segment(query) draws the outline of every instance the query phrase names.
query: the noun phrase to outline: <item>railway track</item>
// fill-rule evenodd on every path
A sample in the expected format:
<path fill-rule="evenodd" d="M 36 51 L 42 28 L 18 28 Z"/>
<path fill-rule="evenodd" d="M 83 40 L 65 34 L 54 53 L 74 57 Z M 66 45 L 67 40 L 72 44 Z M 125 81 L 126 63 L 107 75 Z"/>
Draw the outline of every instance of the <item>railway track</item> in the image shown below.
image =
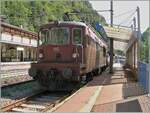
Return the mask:
<path fill-rule="evenodd" d="M 62 92 L 58 91 L 60 92 L 54 92 L 42 91 L 40 92 L 39 92 L 30 96 L 26 97 L 16 101 L 16 102 L 13 103 L 5 106 L 1 108 L 1 111 L 6 112 L 44 112 L 51 109 L 53 107 L 57 104 L 64 100 L 66 98 L 74 92 L 76 91 L 70 92 Z"/>
<path fill-rule="evenodd" d="M 84 85 L 82 85 L 81 84 L 77 86 L 74 90 L 69 92 L 67 91 L 56 91 L 52 92 L 48 91 L 40 91 L 33 94 L 27 97 L 25 97 L 14 102 L 10 104 L 6 105 L 3 107 L 1 109 L 2 112 L 45 112 L 51 109 L 57 105 L 57 104 L 61 102 L 74 93 L 80 88 Z"/>

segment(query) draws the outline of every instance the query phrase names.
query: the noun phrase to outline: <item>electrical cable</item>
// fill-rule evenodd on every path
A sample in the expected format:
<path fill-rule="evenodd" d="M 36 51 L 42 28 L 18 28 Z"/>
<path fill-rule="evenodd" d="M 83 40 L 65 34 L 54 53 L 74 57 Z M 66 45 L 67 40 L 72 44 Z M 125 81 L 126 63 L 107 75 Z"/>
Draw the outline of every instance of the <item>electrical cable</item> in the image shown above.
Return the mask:
<path fill-rule="evenodd" d="M 130 20 L 130 17 L 131 19 L 134 15 L 136 11 L 136 9 L 134 12 L 121 22 L 120 23 L 119 25 L 121 25 L 126 22 Z"/>
<path fill-rule="evenodd" d="M 125 12 L 119 14 L 115 16 L 114 14 L 114 18 L 115 18 L 126 15 L 127 14 L 132 11 L 135 11 L 135 9 L 131 10 L 129 10 Z"/>
<path fill-rule="evenodd" d="M 127 26 L 131 26 L 132 22 L 133 24 L 133 19 L 131 19 L 127 24 Z"/>

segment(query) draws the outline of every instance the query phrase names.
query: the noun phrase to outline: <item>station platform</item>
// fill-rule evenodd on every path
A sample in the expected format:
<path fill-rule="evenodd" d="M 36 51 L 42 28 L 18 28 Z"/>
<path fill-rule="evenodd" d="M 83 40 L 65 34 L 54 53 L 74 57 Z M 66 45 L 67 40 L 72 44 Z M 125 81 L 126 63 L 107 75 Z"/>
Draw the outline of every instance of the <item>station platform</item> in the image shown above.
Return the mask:
<path fill-rule="evenodd" d="M 29 65 L 33 62 L 2 62 L 1 64 L 0 62 L 0 66 L 1 70 L 0 68 L 1 82 L 1 86 L 5 86 L 18 83 L 26 81 L 33 80 L 31 79 L 33 78 L 28 75 L 28 71 L 31 65 Z"/>
<path fill-rule="evenodd" d="M 150 96 L 149 98 L 143 88 L 138 85 L 138 83 L 130 73 L 125 72 L 125 71 L 121 66 L 117 67 L 118 65 L 114 68 L 114 73 L 109 75 L 108 71 L 105 71 L 102 75 L 94 77 L 95 78 L 91 81 L 85 86 L 80 89 L 75 93 L 64 101 L 56 106 L 52 109 L 51 108 L 50 112 L 146 112 L 150 111 Z"/>

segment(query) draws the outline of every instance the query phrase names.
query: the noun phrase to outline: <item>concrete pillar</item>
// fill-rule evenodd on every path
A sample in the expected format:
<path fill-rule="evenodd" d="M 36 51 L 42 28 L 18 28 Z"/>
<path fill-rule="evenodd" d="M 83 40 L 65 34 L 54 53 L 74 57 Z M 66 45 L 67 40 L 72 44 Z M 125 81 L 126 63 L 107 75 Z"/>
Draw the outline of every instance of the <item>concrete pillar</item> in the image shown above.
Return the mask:
<path fill-rule="evenodd" d="M 113 73 L 113 38 L 110 38 L 110 73 Z"/>

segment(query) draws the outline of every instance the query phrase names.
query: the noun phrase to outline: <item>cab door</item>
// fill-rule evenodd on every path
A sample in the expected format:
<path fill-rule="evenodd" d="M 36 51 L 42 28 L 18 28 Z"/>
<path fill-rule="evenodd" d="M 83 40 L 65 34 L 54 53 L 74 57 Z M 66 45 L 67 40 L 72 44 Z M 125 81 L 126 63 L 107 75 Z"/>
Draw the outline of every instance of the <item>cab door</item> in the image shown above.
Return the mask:
<path fill-rule="evenodd" d="M 72 28 L 72 40 L 73 38 L 72 42 L 74 46 L 73 52 L 73 56 L 76 60 L 76 62 L 83 64 L 84 64 L 84 54 L 83 39 L 83 32 L 82 28 L 75 27 L 77 28 Z"/>

